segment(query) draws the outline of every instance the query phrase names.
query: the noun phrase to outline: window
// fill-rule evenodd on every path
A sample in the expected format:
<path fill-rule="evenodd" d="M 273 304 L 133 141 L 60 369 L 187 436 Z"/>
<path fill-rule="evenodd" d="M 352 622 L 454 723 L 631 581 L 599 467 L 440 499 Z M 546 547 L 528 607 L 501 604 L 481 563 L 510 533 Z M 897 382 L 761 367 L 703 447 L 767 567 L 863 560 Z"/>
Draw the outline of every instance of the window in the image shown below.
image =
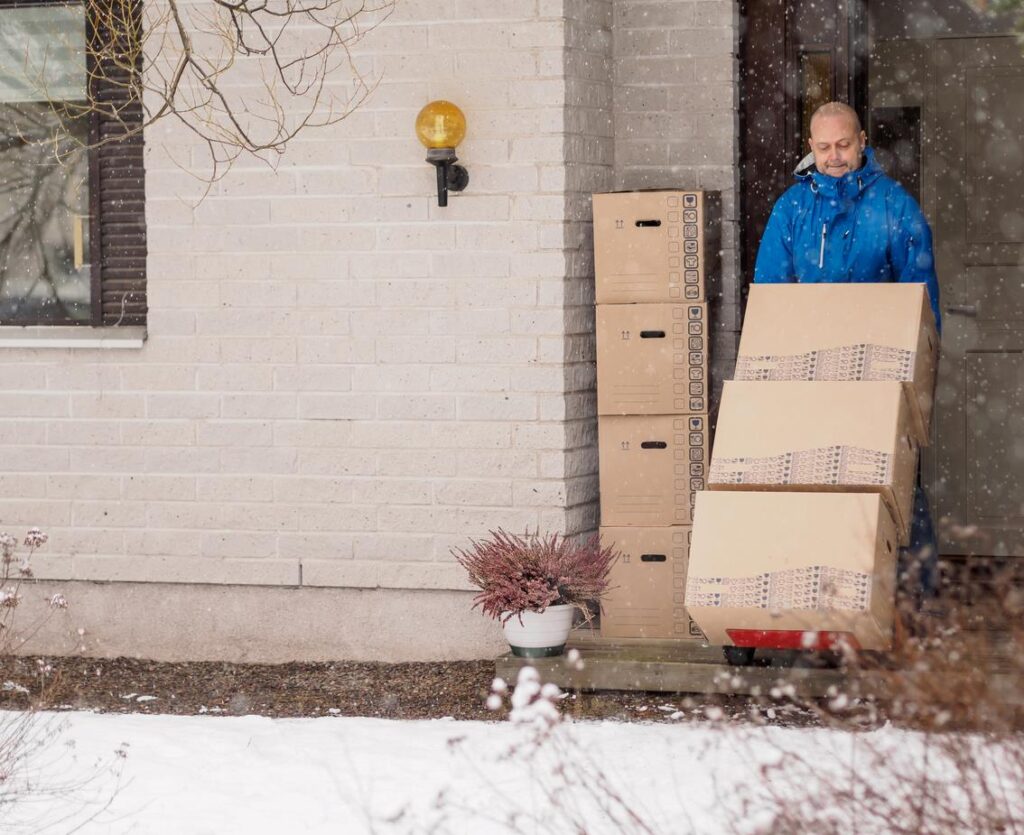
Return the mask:
<path fill-rule="evenodd" d="M 144 189 L 141 135 L 124 135 L 141 122 L 141 107 L 130 99 L 129 73 L 113 71 L 94 60 L 86 44 L 110 35 L 95 25 L 97 2 L 15 4 L 0 0 L 0 325 L 140 325 L 146 323 Z M 89 102 L 118 100 L 118 119 Z"/>

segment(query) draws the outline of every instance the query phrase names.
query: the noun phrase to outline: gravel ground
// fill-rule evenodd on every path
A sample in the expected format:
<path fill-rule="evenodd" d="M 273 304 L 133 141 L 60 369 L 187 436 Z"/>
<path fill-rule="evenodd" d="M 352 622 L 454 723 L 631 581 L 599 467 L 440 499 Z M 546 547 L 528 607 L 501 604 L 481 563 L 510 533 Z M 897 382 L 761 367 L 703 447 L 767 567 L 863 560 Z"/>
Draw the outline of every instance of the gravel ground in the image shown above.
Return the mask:
<path fill-rule="evenodd" d="M 164 663 L 126 658 L 106 659 L 72 658 L 46 659 L 9 657 L 0 661 L 0 706 L 27 706 L 31 701 L 36 707 L 86 709 L 103 711 L 178 714 L 224 713 L 229 715 L 314 716 L 335 712 L 351 716 L 430 718 L 449 715 L 465 719 L 482 719 L 490 716 L 483 703 L 495 669 L 488 662 L 463 662 L 439 664 L 293 663 L 275 665 L 235 664 L 214 662 Z M 43 676 L 46 666 L 53 668 Z"/>
<path fill-rule="evenodd" d="M 330 715 L 409 719 L 452 718 L 491 721 L 505 718 L 505 710 L 490 712 L 485 704 L 495 673 L 494 661 L 384 664 L 369 662 L 254 664 L 211 662 L 168 663 L 126 658 L 104 659 L 77 657 L 46 658 L 0 655 L 0 709 L 95 710 L 105 712 L 193 715 L 202 714 L 307 717 Z M 875 727 L 888 720 L 898 724 L 929 722 L 937 710 L 946 715 L 944 727 L 1024 729 L 1024 713 L 1019 698 L 1007 700 L 1007 693 L 1018 693 L 1024 671 L 1023 636 L 1012 633 L 965 632 L 942 640 L 926 639 L 916 652 L 887 659 L 900 676 L 913 673 L 916 679 L 886 679 L 897 688 L 888 699 L 845 700 L 837 715 L 829 715 L 831 701 L 787 703 L 785 697 L 759 700 L 740 696 L 693 695 L 626 691 L 571 692 L 560 702 L 563 712 L 575 718 L 655 722 L 705 719 L 806 726 L 825 724 L 856 729 Z M 951 674 L 959 684 L 950 688 Z"/>
<path fill-rule="evenodd" d="M 504 718 L 504 712 L 490 712 L 484 705 L 495 672 L 493 661 L 382 664 L 348 662 L 265 665 L 210 662 L 164 663 L 125 658 L 107 659 L 71 658 L 50 659 L 0 656 L 0 709 L 71 709 L 121 713 L 259 715 L 282 717 L 336 715 L 410 719 L 451 718 L 489 721 Z M 766 715 L 744 698 L 701 697 L 699 701 L 679 694 L 605 691 L 598 693 L 571 693 L 562 703 L 563 711 L 575 717 L 624 721 L 678 721 L 683 718 L 701 719 L 709 707 L 722 708 L 722 715 L 744 721 L 755 715 Z M 768 717 L 769 721 L 803 725 L 816 723 L 813 711 L 793 705 L 776 707 Z"/>

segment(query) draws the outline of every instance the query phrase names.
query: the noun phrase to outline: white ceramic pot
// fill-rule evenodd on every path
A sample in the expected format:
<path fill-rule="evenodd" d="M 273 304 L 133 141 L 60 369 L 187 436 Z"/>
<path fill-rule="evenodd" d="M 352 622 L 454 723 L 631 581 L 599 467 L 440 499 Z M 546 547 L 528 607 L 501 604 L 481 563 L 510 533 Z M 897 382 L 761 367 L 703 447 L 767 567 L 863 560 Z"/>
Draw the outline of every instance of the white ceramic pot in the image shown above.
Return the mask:
<path fill-rule="evenodd" d="M 574 607 L 570 605 L 555 605 L 547 607 L 542 613 L 530 611 L 523 612 L 521 616 L 514 615 L 505 622 L 503 627 L 505 636 L 510 645 L 513 656 L 536 658 L 555 656 L 563 653 L 572 624 Z"/>

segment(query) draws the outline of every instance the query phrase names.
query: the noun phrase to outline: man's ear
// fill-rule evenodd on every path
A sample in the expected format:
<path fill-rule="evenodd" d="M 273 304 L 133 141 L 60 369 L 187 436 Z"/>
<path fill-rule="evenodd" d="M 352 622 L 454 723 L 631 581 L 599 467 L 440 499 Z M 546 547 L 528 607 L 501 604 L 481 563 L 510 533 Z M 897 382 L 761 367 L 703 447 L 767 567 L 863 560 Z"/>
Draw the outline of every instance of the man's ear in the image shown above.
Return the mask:
<path fill-rule="evenodd" d="M 807 141 L 808 142 L 808 146 L 813 153 L 813 149 L 814 151 L 813 138 L 809 137 Z"/>
<path fill-rule="evenodd" d="M 867 146 L 867 138 L 866 133 L 863 129 L 860 133 L 860 139 L 862 150 Z"/>

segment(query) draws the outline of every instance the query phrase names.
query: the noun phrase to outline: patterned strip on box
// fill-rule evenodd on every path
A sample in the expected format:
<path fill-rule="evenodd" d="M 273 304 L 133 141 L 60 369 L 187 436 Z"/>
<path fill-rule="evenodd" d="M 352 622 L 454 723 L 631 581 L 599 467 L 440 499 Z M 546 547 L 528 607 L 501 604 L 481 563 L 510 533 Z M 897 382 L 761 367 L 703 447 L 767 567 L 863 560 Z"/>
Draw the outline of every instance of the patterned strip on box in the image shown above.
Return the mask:
<path fill-rule="evenodd" d="M 687 375 L 685 383 L 674 385 L 674 393 L 678 396 L 675 404 L 677 408 L 697 412 L 707 411 L 705 368 L 706 359 L 705 309 L 703 305 L 691 305 L 686 308 L 687 325 L 686 330 L 688 337 L 686 345 Z M 687 386 L 684 395 L 683 385 Z"/>
<path fill-rule="evenodd" d="M 676 520 L 678 524 L 688 524 L 692 522 L 697 492 L 706 488 L 704 454 L 706 440 L 704 416 L 695 415 L 674 420 L 673 425 L 675 432 L 674 439 L 675 461 L 673 467 L 675 489 L 683 492 L 675 494 L 674 500 L 677 516 Z M 686 505 L 688 512 L 682 514 L 683 496 L 687 497 Z"/>
<path fill-rule="evenodd" d="M 727 458 L 715 457 L 711 463 L 710 473 L 712 482 L 741 485 L 745 484 L 884 485 L 891 482 L 893 471 L 893 454 L 854 446 L 834 445 L 761 457 L 737 457 Z"/>
<path fill-rule="evenodd" d="M 672 632 L 676 635 L 688 635 L 690 619 L 685 608 L 685 583 L 687 564 L 687 558 L 691 536 L 691 528 L 675 530 L 672 534 L 672 555 L 671 560 L 672 566 Z"/>
<path fill-rule="evenodd" d="M 912 380 L 916 351 L 870 344 L 860 344 L 820 350 L 794 355 L 741 356 L 737 361 L 735 379 L 754 381 L 788 381 L 792 380 L 819 381 L 864 381 L 887 380 L 903 381 Z"/>
<path fill-rule="evenodd" d="M 733 608 L 749 608 L 771 610 L 833 610 L 864 611 L 869 608 L 871 596 L 871 577 L 867 573 L 817 565 L 804 568 L 767 572 L 748 577 L 688 577 L 686 589 L 686 602 L 688 607 Z"/>
<path fill-rule="evenodd" d="M 696 247 L 699 231 L 699 217 L 696 194 L 684 194 L 681 201 L 686 207 L 681 214 L 678 210 L 681 198 L 673 194 L 667 197 L 668 220 L 671 225 L 670 236 L 677 237 L 681 228 L 684 249 L 682 285 L 680 287 L 679 261 L 673 254 L 678 251 L 678 245 L 670 243 L 669 274 L 670 294 L 672 298 L 694 301 L 700 298 L 701 294 L 699 267 L 699 253 Z"/>

